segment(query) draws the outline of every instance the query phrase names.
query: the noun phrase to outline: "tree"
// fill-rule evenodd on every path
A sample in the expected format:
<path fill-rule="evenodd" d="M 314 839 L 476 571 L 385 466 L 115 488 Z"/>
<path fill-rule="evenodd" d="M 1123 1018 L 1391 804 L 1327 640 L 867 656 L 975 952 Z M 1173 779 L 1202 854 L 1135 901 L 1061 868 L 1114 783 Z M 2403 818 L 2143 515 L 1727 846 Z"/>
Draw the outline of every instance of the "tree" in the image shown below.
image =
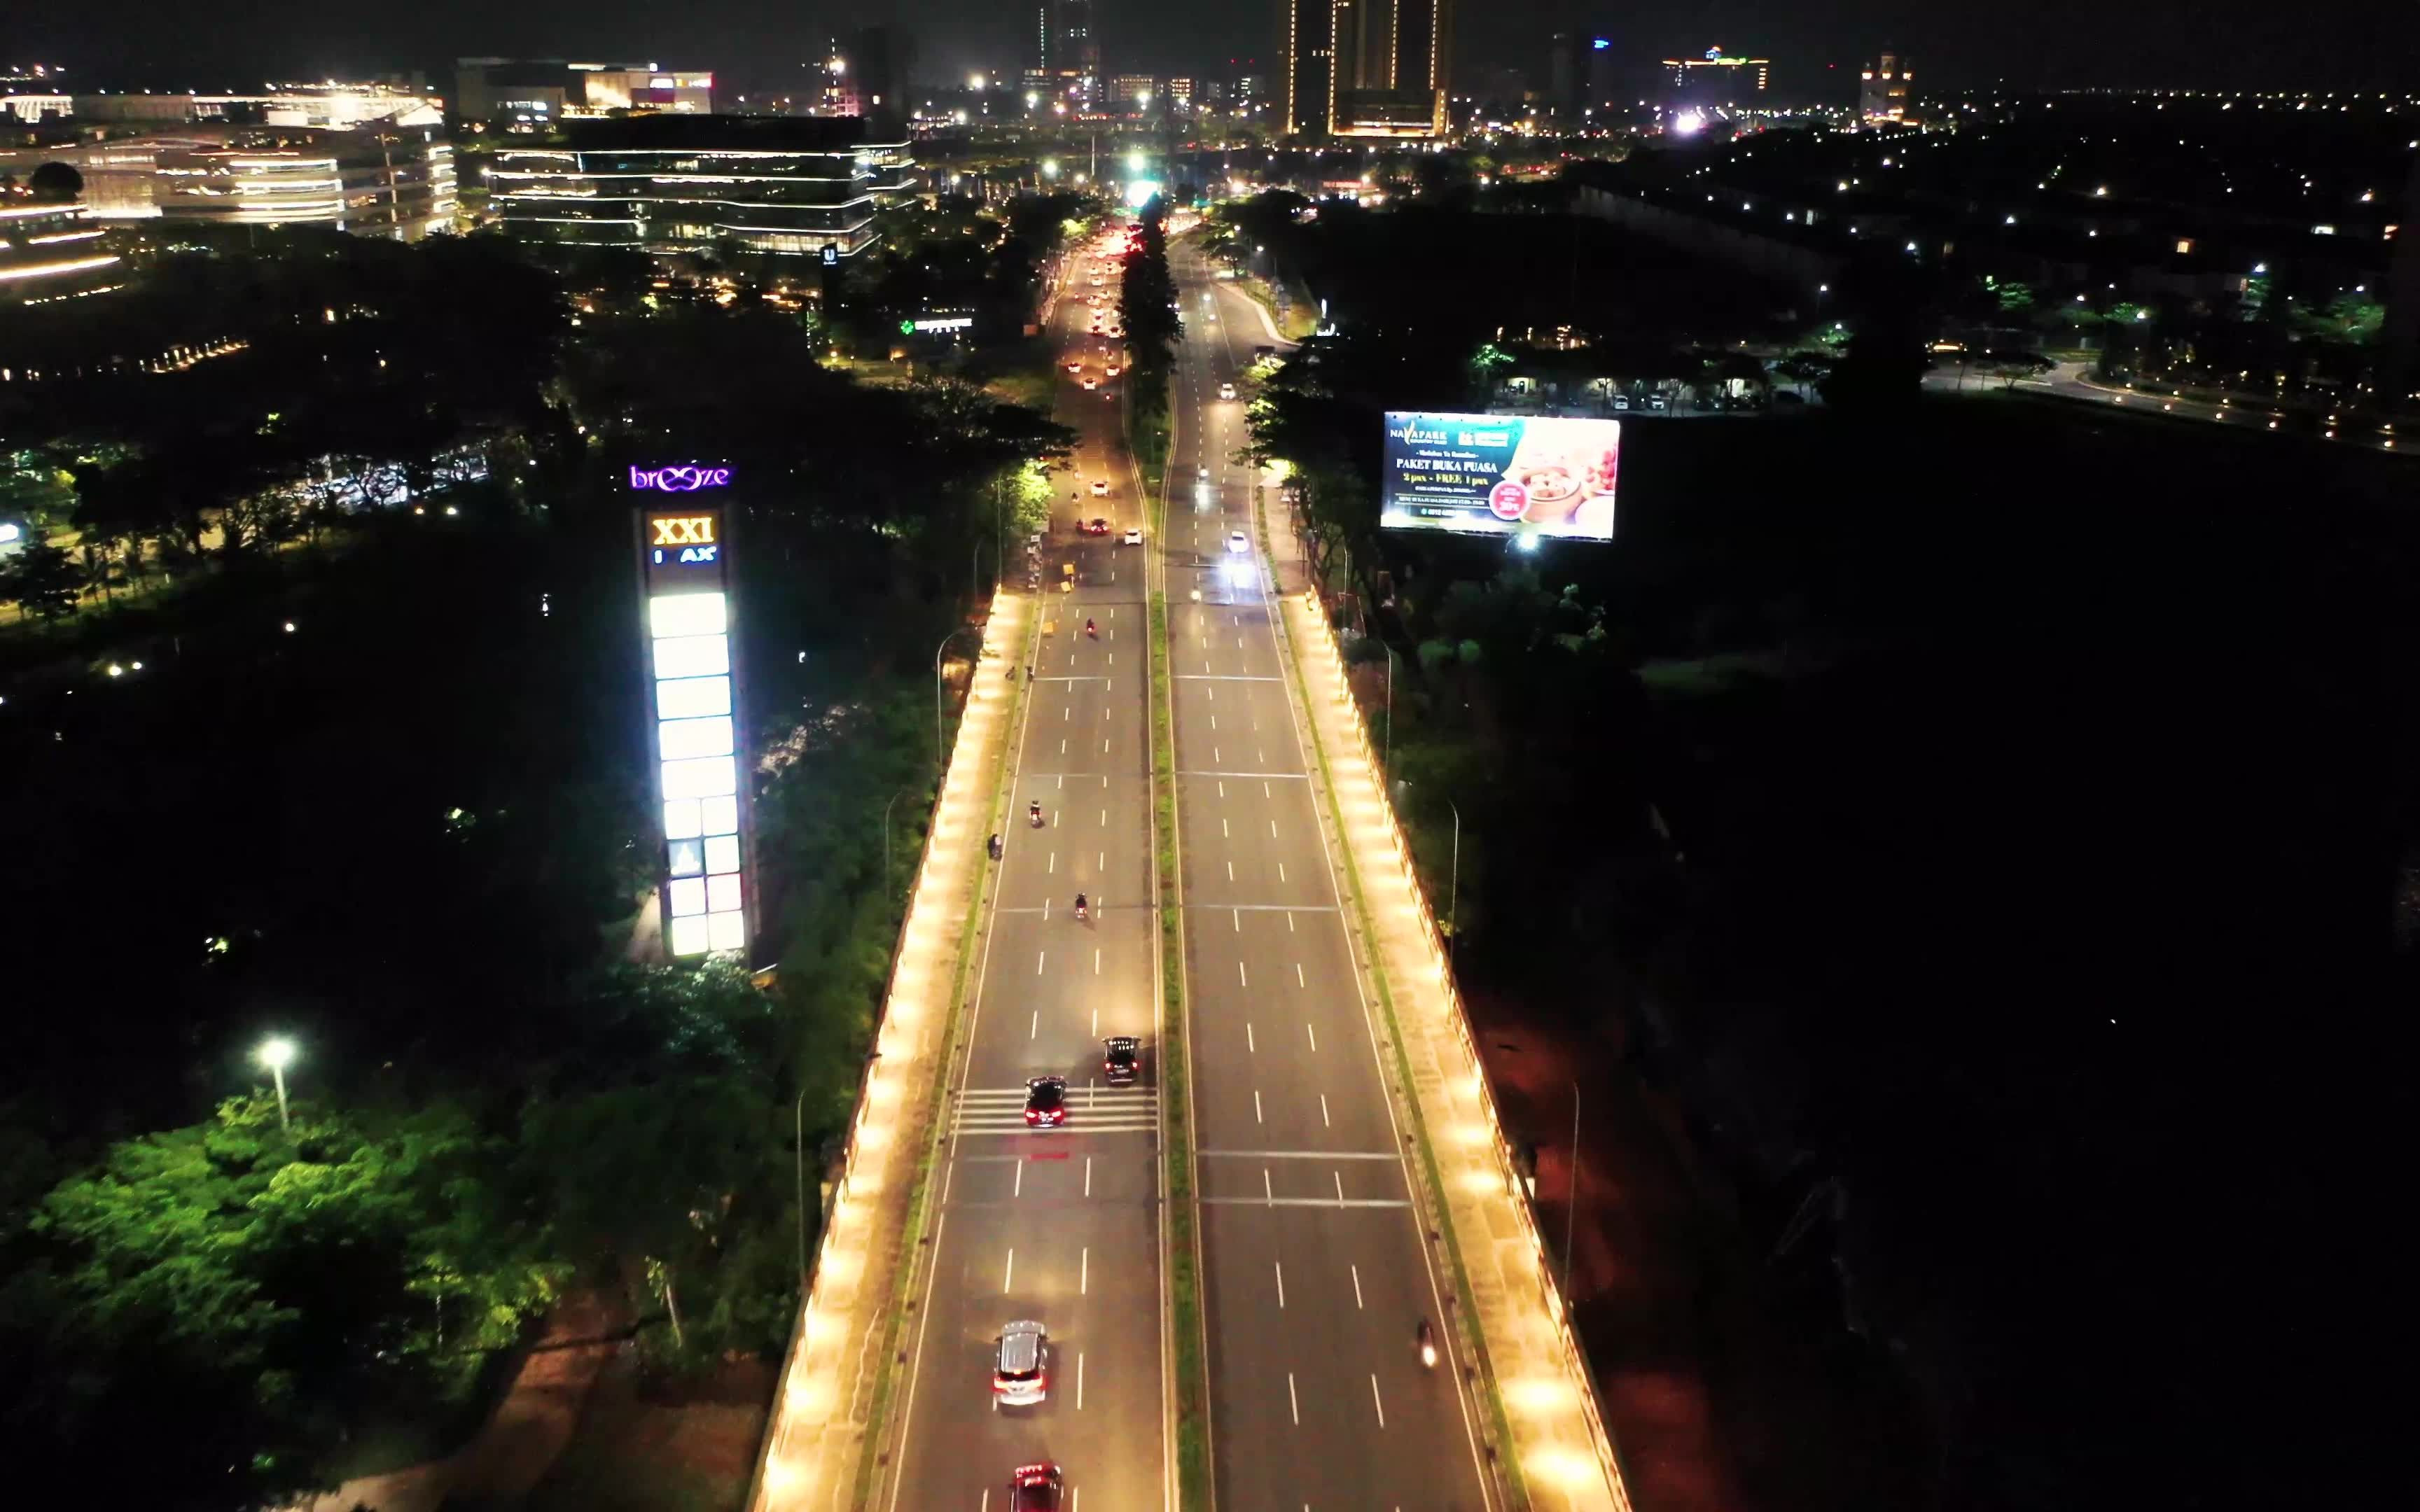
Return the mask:
<path fill-rule="evenodd" d="M 67 162 L 54 161 L 41 163 L 27 179 L 27 188 L 32 198 L 39 203 L 73 203 L 81 200 L 85 188 L 83 177 L 76 168 Z"/>
<path fill-rule="evenodd" d="M 58 1184 L 38 1204 L 16 1258 L 39 1277 L 11 1289 L 0 1319 L 13 1343 L 57 1356 L 40 1392 L 8 1404 L 39 1427 L 87 1494 L 102 1504 L 237 1508 L 261 1504 L 330 1485 L 332 1458 L 365 1419 L 419 1403 L 459 1399 L 489 1353 L 513 1342 L 523 1319 L 554 1297 L 563 1273 L 534 1251 L 535 1227 L 502 1194 L 500 1149 L 456 1107 L 353 1119 L 301 1106 L 289 1132 L 273 1100 L 256 1096 L 226 1102 L 208 1122 L 115 1144 L 97 1166 Z M 128 1421 L 152 1423 L 141 1456 L 121 1452 Z M 51 1311 L 38 1323 L 22 1309 L 38 1303 Z"/>
<path fill-rule="evenodd" d="M 50 621 L 73 611 L 87 579 L 83 567 L 69 554 L 45 538 L 31 539 L 0 567 L 0 599 L 16 603 L 28 616 Z"/>
<path fill-rule="evenodd" d="M 1792 382 L 1802 397 L 1807 397 L 1809 389 L 1829 376 L 1836 364 L 1831 357 L 1819 352 L 1801 351 L 1791 353 L 1776 363 L 1773 368 L 1774 375 Z"/>

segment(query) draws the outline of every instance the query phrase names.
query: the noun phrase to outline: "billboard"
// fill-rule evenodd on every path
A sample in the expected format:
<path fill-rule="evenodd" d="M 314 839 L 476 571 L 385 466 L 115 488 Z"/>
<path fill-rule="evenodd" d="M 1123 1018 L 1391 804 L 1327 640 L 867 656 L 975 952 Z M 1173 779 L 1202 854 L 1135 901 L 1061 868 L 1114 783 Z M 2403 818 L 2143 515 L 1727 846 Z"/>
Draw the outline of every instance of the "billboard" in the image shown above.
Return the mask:
<path fill-rule="evenodd" d="M 1386 414 L 1382 527 L 1608 541 L 1612 538 L 1621 423 L 1617 420 L 1390 411 Z"/>
<path fill-rule="evenodd" d="M 745 800 L 737 734 L 724 515 L 716 508 L 656 506 L 640 512 L 650 724 L 653 729 L 663 844 L 659 859 L 659 891 L 666 949 L 675 959 L 745 950 L 751 941 Z M 633 488 L 681 492 L 728 482 L 725 470 L 687 466 L 632 471 Z"/>

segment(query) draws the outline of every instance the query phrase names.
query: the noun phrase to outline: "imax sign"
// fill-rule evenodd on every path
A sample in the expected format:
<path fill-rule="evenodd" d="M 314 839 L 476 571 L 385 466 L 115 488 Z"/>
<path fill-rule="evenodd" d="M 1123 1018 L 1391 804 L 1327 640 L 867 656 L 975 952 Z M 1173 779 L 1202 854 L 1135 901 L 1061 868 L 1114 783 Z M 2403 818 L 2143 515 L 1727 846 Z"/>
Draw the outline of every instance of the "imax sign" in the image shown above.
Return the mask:
<path fill-rule="evenodd" d="M 731 480 L 732 469 L 684 464 L 647 470 L 634 465 L 629 469 L 629 486 L 634 489 L 671 492 L 690 492 L 708 487 L 728 486 Z"/>

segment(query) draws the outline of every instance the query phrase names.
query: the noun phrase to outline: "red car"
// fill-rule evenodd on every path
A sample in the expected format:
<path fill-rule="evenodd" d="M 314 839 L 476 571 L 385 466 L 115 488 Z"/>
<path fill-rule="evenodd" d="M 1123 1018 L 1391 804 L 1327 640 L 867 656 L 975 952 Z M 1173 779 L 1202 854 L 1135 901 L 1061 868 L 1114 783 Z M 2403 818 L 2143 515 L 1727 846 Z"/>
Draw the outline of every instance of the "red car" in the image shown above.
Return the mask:
<path fill-rule="evenodd" d="M 1055 1463 L 1038 1462 L 1016 1467 L 1012 1473 L 1008 1487 L 1010 1512 L 1060 1512 L 1063 1474 Z"/>
<path fill-rule="evenodd" d="M 1096 517 L 1080 525 L 1079 529 L 1081 532 L 1090 535 L 1106 535 L 1110 533 L 1110 524 L 1104 518 Z"/>
<path fill-rule="evenodd" d="M 1047 1075 L 1029 1079 L 1028 1097 L 1023 1118 L 1029 1127 L 1047 1128 L 1063 1126 L 1066 1119 L 1065 1097 L 1065 1079 L 1060 1076 Z"/>

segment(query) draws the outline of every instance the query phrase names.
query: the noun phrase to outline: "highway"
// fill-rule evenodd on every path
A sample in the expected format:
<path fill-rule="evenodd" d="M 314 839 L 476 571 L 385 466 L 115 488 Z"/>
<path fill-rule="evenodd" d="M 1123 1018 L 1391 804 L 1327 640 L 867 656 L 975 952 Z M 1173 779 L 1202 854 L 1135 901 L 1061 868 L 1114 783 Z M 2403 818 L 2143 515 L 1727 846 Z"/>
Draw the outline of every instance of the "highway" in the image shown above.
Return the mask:
<path fill-rule="evenodd" d="M 876 1503 L 898 1512 L 1001 1506 L 1010 1468 L 1044 1458 L 1063 1465 L 1068 1512 L 1165 1505 L 1170 1459 L 1163 1425 L 1157 1104 L 1149 1058 L 1135 1087 L 1102 1086 L 1102 1038 L 1130 1033 L 1155 1043 L 1160 1010 L 1151 886 L 1145 552 L 1076 532 L 1078 518 L 1139 519 L 1135 473 L 1117 435 L 1119 408 L 1061 369 L 1057 417 L 1081 433 L 1073 473 L 1081 500 L 1059 498 L 1038 560 L 1050 591 L 1024 715 L 1013 745 L 1015 809 L 992 905 L 985 918 L 963 1063 L 953 1069 L 932 1265 L 912 1322 L 896 1467 Z M 995 1337 L 1005 1321 L 1040 1319 L 1054 1345 L 1047 1400 L 1033 1407 L 996 1407 L 991 1386 Z M 1069 1116 L 1063 1130 L 1030 1132 L 1023 1121 L 1026 1078 L 1049 1072 L 1067 1078 Z M 1051 324 L 1070 345 L 1107 349 L 1088 334 L 1089 260 L 1068 259 L 1078 298 L 1063 286 Z M 1078 923 L 1071 906 L 1079 890 L 1092 901 L 1094 918 Z M 1029 827 L 1025 806 L 1041 801 L 1047 825 Z M 1056 591 L 1066 565 L 1078 572 L 1073 593 Z M 1110 497 L 1091 496 L 1094 479 L 1111 484 Z"/>
<path fill-rule="evenodd" d="M 1219 1512 L 1491 1508 L 1471 1412 L 1443 1322 L 1443 1287 L 1410 1200 L 1405 1144 L 1381 1075 L 1374 1004 L 1365 1000 L 1342 912 L 1337 871 L 1312 802 L 1313 760 L 1286 678 L 1251 502 L 1252 471 L 1232 460 L 1243 444 L 1250 347 L 1272 340 L 1255 305 L 1187 250 L 1171 251 L 1185 331 L 1171 395 L 1175 420 L 1163 571 L 1169 595 L 1181 890 L 1199 1162 L 1215 1490 Z M 1438 1320 L 1439 1366 L 1424 1368 L 1415 1345 L 1420 1319 Z M 1232 531 L 1245 531 L 1250 551 L 1229 551 Z"/>

